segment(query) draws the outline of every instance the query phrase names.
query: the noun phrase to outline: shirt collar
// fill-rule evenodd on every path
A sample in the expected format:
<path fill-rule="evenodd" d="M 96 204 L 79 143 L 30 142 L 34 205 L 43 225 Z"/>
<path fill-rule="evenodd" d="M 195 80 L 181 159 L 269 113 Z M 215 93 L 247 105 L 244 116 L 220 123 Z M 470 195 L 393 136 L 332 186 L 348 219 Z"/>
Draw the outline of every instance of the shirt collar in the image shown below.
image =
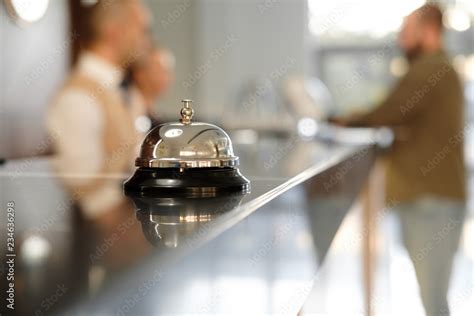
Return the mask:
<path fill-rule="evenodd" d="M 124 77 L 124 71 L 117 66 L 112 64 L 103 58 L 91 52 L 85 52 L 81 54 L 78 63 L 78 70 L 80 73 L 85 75 L 100 83 L 101 85 L 106 87 L 115 88 L 119 87 Z"/>

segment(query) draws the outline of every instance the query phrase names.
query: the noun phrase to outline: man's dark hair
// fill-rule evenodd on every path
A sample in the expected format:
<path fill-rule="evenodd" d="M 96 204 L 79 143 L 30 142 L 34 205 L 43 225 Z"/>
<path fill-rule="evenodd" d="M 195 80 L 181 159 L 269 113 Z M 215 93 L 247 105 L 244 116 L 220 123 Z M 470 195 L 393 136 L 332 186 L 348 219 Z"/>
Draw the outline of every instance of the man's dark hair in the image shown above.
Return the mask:
<path fill-rule="evenodd" d="M 134 2 L 131 0 L 103 0 L 91 1 L 92 4 L 86 5 L 87 2 L 78 0 L 72 0 L 75 9 L 80 12 L 74 12 L 74 16 L 76 17 L 76 25 L 81 35 L 81 45 L 87 46 L 97 39 L 99 35 L 101 26 L 107 20 L 113 18 L 127 10 L 127 5 Z"/>

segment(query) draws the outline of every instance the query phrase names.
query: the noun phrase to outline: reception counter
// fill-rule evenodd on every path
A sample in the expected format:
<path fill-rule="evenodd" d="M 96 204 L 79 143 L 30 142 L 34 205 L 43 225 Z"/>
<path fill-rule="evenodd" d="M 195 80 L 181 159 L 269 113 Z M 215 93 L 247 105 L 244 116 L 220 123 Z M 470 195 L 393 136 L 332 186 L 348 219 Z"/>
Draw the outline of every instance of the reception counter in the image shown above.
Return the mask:
<path fill-rule="evenodd" d="M 14 312 L 23 315 L 40 315 L 53 313 L 71 315 L 154 315 L 217 314 L 256 315 L 271 314 L 294 315 L 299 311 L 308 295 L 341 224 L 356 199 L 374 162 L 375 147 L 369 143 L 353 145 L 303 139 L 297 136 L 282 137 L 236 134 L 231 136 L 234 140 L 234 149 L 241 161 L 240 171 L 252 182 L 250 192 L 203 198 L 185 198 L 166 196 L 125 198 L 120 205 L 97 218 L 88 217 L 66 193 L 61 184 L 67 175 L 55 174 L 48 159 L 11 161 L 0 167 L 2 214 L 1 236 L 7 236 L 6 214 L 13 209 L 15 226 L 15 243 L 13 251 L 2 241 L 4 255 L 15 254 Z M 8 267 L 4 261 L 2 273 L 2 293 L 8 289 Z M 119 186 L 130 174 L 109 176 L 106 180 Z M 11 210 L 6 207 L 8 202 L 13 202 Z"/>

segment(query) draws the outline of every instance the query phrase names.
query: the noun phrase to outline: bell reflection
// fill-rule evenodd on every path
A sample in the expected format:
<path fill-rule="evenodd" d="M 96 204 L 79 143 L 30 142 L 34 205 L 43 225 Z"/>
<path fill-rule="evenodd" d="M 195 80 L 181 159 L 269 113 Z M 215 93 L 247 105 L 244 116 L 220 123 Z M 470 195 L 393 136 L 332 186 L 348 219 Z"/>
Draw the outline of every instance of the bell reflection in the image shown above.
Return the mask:
<path fill-rule="evenodd" d="M 239 193 L 235 194 L 213 197 L 200 197 L 196 198 L 182 197 L 145 197 L 129 196 L 136 208 L 136 216 L 141 224 L 143 233 L 146 239 L 155 247 L 177 248 L 182 246 L 192 238 L 194 244 L 198 240 L 204 240 L 207 233 L 211 232 L 214 226 L 214 221 L 239 205 L 246 194 Z"/>

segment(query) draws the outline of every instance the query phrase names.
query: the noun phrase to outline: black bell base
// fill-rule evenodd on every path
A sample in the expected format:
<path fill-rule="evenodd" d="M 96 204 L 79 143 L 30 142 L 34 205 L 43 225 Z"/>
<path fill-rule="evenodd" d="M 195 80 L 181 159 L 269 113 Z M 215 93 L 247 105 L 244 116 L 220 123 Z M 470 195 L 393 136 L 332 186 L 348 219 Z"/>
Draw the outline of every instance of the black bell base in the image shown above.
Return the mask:
<path fill-rule="evenodd" d="M 191 168 L 187 169 L 171 168 L 138 168 L 135 172 L 133 176 L 124 183 L 125 196 L 163 196 L 211 197 L 232 192 L 248 192 L 250 188 L 250 181 L 241 174 L 238 169 L 230 168 Z"/>

